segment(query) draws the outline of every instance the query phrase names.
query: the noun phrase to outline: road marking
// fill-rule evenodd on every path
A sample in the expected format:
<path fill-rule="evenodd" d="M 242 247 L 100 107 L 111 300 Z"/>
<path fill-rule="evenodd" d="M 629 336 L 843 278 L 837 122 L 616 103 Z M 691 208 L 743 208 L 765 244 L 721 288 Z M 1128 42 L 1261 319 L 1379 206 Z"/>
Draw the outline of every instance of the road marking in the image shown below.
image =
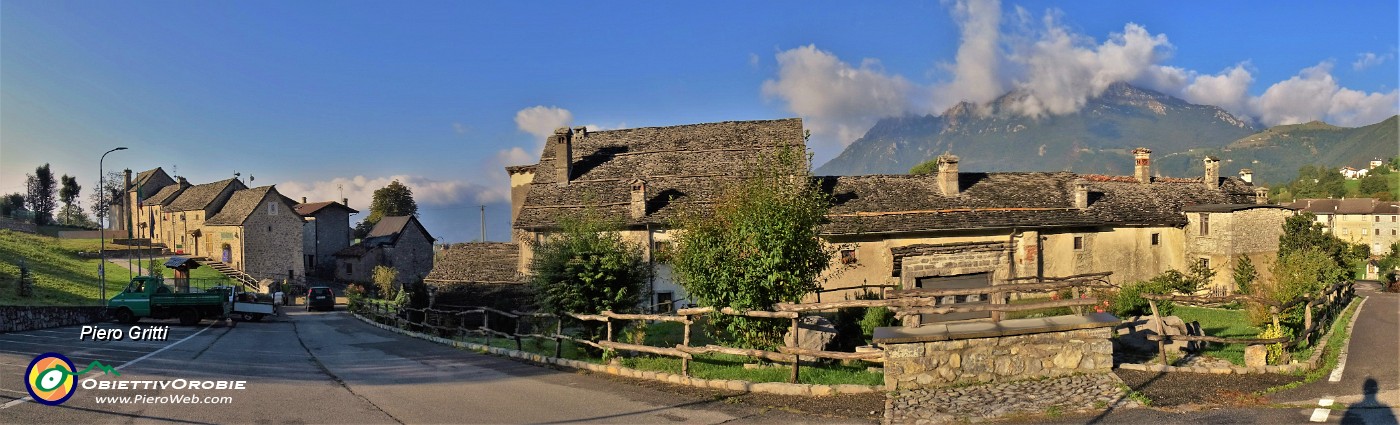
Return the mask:
<path fill-rule="evenodd" d="M 1340 382 L 1342 378 L 1348 355 L 1350 338 L 1348 343 L 1340 348 L 1337 367 L 1330 373 L 1328 382 Z M 1369 297 L 1366 297 L 1361 300 L 1352 316 L 1350 323 L 1347 326 L 1347 333 L 1350 335 L 1352 328 L 1359 317 L 1364 306 Z"/>
<path fill-rule="evenodd" d="M 186 337 L 172 343 L 166 346 L 118 366 L 114 367 L 115 370 L 119 370 L 157 354 L 175 346 L 189 339 L 199 335 L 206 331 L 213 326 L 212 322 L 211 324 L 200 330 Z M 14 400 L 0 406 L 0 409 L 6 409 L 24 402 L 33 400 L 31 396 L 27 396 L 23 398 Z M 95 378 L 87 378 L 82 381 L 85 382 L 97 379 Z"/>
<path fill-rule="evenodd" d="M 1314 410 L 1309 420 L 1312 422 L 1326 422 L 1330 414 L 1330 406 L 1334 403 L 1334 399 L 1330 398 L 1321 398 L 1318 403 L 1319 407 Z"/>

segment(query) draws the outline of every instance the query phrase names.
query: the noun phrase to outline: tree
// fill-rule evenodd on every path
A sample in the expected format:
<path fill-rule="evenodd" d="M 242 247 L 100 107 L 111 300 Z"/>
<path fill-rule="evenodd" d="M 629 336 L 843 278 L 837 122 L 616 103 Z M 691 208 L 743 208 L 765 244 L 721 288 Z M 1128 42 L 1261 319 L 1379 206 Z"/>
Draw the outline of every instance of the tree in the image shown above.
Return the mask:
<path fill-rule="evenodd" d="M 372 274 L 372 278 L 375 284 L 378 289 L 380 298 L 385 299 L 395 298 L 396 292 L 395 282 L 397 276 L 397 272 L 396 268 L 380 265 L 374 267 Z"/>
<path fill-rule="evenodd" d="M 829 267 L 835 248 L 820 239 L 818 226 L 824 222 L 831 203 L 830 196 L 820 190 L 808 174 L 807 159 L 800 150 L 784 149 L 770 156 L 758 158 L 753 174 L 736 180 L 710 209 L 686 211 L 679 220 L 673 264 L 681 285 L 702 305 L 747 310 L 766 310 L 781 302 L 798 302 L 806 295 L 820 288 L 818 277 Z M 785 324 L 773 320 L 714 315 L 712 324 L 723 331 L 720 337 L 738 345 L 753 348 L 766 348 L 779 345 Z"/>
<path fill-rule="evenodd" d="M 911 168 L 909 172 L 910 175 L 926 175 L 936 173 L 938 170 L 937 160 L 935 159 L 918 164 Z"/>
<path fill-rule="evenodd" d="M 388 216 L 396 216 L 417 215 L 418 207 L 413 197 L 412 190 L 395 179 L 390 184 L 374 191 L 369 215 L 356 226 L 355 233 L 357 238 L 364 238 L 382 218 Z"/>
<path fill-rule="evenodd" d="M 61 186 L 59 193 L 59 198 L 63 205 L 58 215 L 58 223 L 68 226 L 88 227 L 93 224 L 82 210 L 81 206 L 77 204 L 81 188 L 76 179 L 65 174 L 60 178 Z"/>
<path fill-rule="evenodd" d="M 34 174 L 27 175 L 27 195 L 25 199 L 34 215 L 34 223 L 40 225 L 47 225 L 53 222 L 53 215 L 55 208 L 55 179 L 48 163 L 36 168 Z"/>
<path fill-rule="evenodd" d="M 14 217 L 15 213 L 25 206 L 24 194 L 18 193 L 12 193 L 0 198 L 0 216 L 10 217 Z"/>
<path fill-rule="evenodd" d="M 1400 267 L 1400 241 L 1389 245 L 1389 252 L 1384 256 L 1377 260 L 1377 265 L 1381 278 L 1387 283 L 1396 282 L 1396 276 L 1395 270 Z"/>
<path fill-rule="evenodd" d="M 107 172 L 105 179 L 99 182 L 94 182 L 93 187 L 98 188 L 90 193 L 90 209 L 94 216 L 100 220 L 105 218 L 110 220 L 110 208 L 112 203 L 121 199 L 124 192 L 124 174 L 118 171 Z M 100 227 L 104 223 L 99 223 Z"/>
<path fill-rule="evenodd" d="M 617 230 L 620 224 L 602 220 L 587 212 L 583 218 L 569 218 L 561 221 L 562 231 L 537 243 L 531 242 L 534 254 L 530 264 L 532 275 L 530 282 L 537 304 L 542 311 L 554 313 L 574 313 L 595 314 L 602 311 L 633 312 L 638 310 L 644 286 L 650 276 L 650 267 L 644 260 L 639 246 L 625 241 Z M 597 324 L 586 321 L 582 330 L 587 338 L 597 337 Z"/>
<path fill-rule="evenodd" d="M 1389 189 L 1388 180 L 1385 175 L 1377 173 L 1378 174 L 1370 174 L 1360 180 L 1358 185 L 1360 193 L 1364 196 L 1368 196 L 1382 192 L 1387 192 Z"/>
<path fill-rule="evenodd" d="M 1284 222 L 1284 233 L 1280 235 L 1278 255 L 1280 259 L 1292 253 L 1309 249 L 1315 249 L 1332 258 L 1334 262 L 1340 266 L 1344 266 L 1348 258 L 1350 251 L 1348 244 L 1330 233 L 1324 231 L 1323 226 L 1316 222 L 1316 216 L 1308 211 L 1289 217 Z"/>
<path fill-rule="evenodd" d="M 1237 261 L 1233 273 L 1233 277 L 1236 287 L 1237 294 L 1247 294 L 1251 293 L 1251 286 L 1258 275 L 1257 269 L 1247 255 L 1241 255 Z"/>
<path fill-rule="evenodd" d="M 1295 198 L 1338 198 L 1346 195 L 1345 179 L 1334 167 L 1324 166 L 1305 165 L 1300 167 L 1297 178 L 1287 185 L 1287 189 Z"/>

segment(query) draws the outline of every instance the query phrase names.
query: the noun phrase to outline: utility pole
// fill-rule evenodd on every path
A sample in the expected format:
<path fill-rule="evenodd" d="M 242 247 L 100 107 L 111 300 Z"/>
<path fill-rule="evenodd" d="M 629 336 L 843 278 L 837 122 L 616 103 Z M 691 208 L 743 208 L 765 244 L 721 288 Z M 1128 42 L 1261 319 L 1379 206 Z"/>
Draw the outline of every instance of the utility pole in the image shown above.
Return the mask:
<path fill-rule="evenodd" d="M 484 216 L 484 205 L 480 205 L 480 221 L 481 229 L 480 227 L 481 233 L 481 242 L 486 242 L 486 230 Z"/>

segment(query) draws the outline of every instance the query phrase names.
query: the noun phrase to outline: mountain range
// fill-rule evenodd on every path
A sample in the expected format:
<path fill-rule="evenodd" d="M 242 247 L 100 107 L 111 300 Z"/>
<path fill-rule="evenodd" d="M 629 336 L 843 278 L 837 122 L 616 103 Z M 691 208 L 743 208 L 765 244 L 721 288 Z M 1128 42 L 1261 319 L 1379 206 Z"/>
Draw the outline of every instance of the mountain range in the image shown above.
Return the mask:
<path fill-rule="evenodd" d="M 905 174 L 913 166 L 947 152 L 960 156 L 962 171 L 1068 171 L 1122 175 L 1133 173 L 1132 148 L 1152 148 L 1154 168 L 1163 176 L 1192 176 L 1202 173 L 1201 157 L 1215 154 L 1225 162 L 1221 175 L 1232 175 L 1242 168 L 1254 168 L 1255 178 L 1270 182 L 1286 182 L 1295 177 L 1298 166 L 1311 163 L 1360 166 L 1373 157 L 1390 158 L 1399 152 L 1395 118 L 1369 126 L 1351 129 L 1316 123 L 1260 129 L 1216 106 L 1193 104 L 1169 95 L 1116 82 L 1074 114 L 1031 117 L 1016 112 L 1016 106 L 1027 94 L 1013 91 L 985 105 L 962 102 L 939 115 L 909 116 L 882 119 L 835 158 L 815 170 L 820 175 Z"/>

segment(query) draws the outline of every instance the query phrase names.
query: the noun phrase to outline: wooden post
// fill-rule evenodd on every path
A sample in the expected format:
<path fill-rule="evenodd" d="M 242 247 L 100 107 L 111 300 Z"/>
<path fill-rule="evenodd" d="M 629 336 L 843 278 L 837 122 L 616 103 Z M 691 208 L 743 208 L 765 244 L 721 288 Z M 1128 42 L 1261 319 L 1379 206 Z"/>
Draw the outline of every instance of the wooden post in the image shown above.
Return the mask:
<path fill-rule="evenodd" d="M 798 383 L 799 377 L 800 357 L 794 354 L 790 382 L 793 383 Z M 793 318 L 791 322 L 792 323 L 793 345 L 796 346 L 800 346 L 800 335 L 798 331 L 798 318 Z"/>
<path fill-rule="evenodd" d="M 685 321 L 683 322 L 683 338 L 682 345 L 686 347 L 690 347 L 690 337 L 692 320 L 687 316 Z M 686 358 L 682 358 L 682 375 L 688 377 L 690 376 L 689 371 L 689 367 L 690 359 Z"/>
<path fill-rule="evenodd" d="M 1159 338 L 1157 343 L 1162 364 L 1165 366 L 1169 365 L 1167 354 L 1165 347 L 1165 341 L 1166 335 L 1164 323 L 1164 319 L 1160 315 L 1154 300 L 1148 299 L 1150 309 L 1157 323 L 1157 330 Z"/>
<path fill-rule="evenodd" d="M 1079 299 L 1081 296 L 1081 292 L 1080 288 L 1076 286 L 1076 287 L 1071 288 L 1072 292 L 1072 297 L 1075 299 Z M 1084 308 L 1081 306 L 1073 306 L 1072 309 L 1076 315 L 1084 315 Z"/>
<path fill-rule="evenodd" d="M 562 358 L 562 345 L 563 341 L 562 334 L 562 316 L 556 314 L 556 330 L 554 338 L 556 343 L 555 358 Z"/>
<path fill-rule="evenodd" d="M 1304 314 L 1305 318 L 1304 329 L 1305 331 L 1313 328 L 1313 323 L 1312 302 L 1304 303 L 1304 307 L 1305 311 Z M 1304 340 L 1310 343 L 1311 341 L 1311 334 L 1306 334 L 1302 336 Z"/>
<path fill-rule="evenodd" d="M 522 333 L 521 327 L 523 320 L 525 316 L 521 316 L 516 318 L 516 324 L 514 334 L 514 338 L 518 351 L 523 351 L 523 345 L 520 334 Z"/>
<path fill-rule="evenodd" d="M 613 326 L 611 318 L 605 318 L 606 328 L 607 326 L 606 335 L 606 341 L 613 342 Z"/>
<path fill-rule="evenodd" d="M 490 315 L 489 311 L 485 311 L 483 308 L 482 314 L 483 318 L 483 322 L 482 329 L 486 332 L 483 332 L 485 337 L 485 344 L 488 348 L 491 347 L 491 340 L 492 334 L 490 331 L 489 319 Z"/>

